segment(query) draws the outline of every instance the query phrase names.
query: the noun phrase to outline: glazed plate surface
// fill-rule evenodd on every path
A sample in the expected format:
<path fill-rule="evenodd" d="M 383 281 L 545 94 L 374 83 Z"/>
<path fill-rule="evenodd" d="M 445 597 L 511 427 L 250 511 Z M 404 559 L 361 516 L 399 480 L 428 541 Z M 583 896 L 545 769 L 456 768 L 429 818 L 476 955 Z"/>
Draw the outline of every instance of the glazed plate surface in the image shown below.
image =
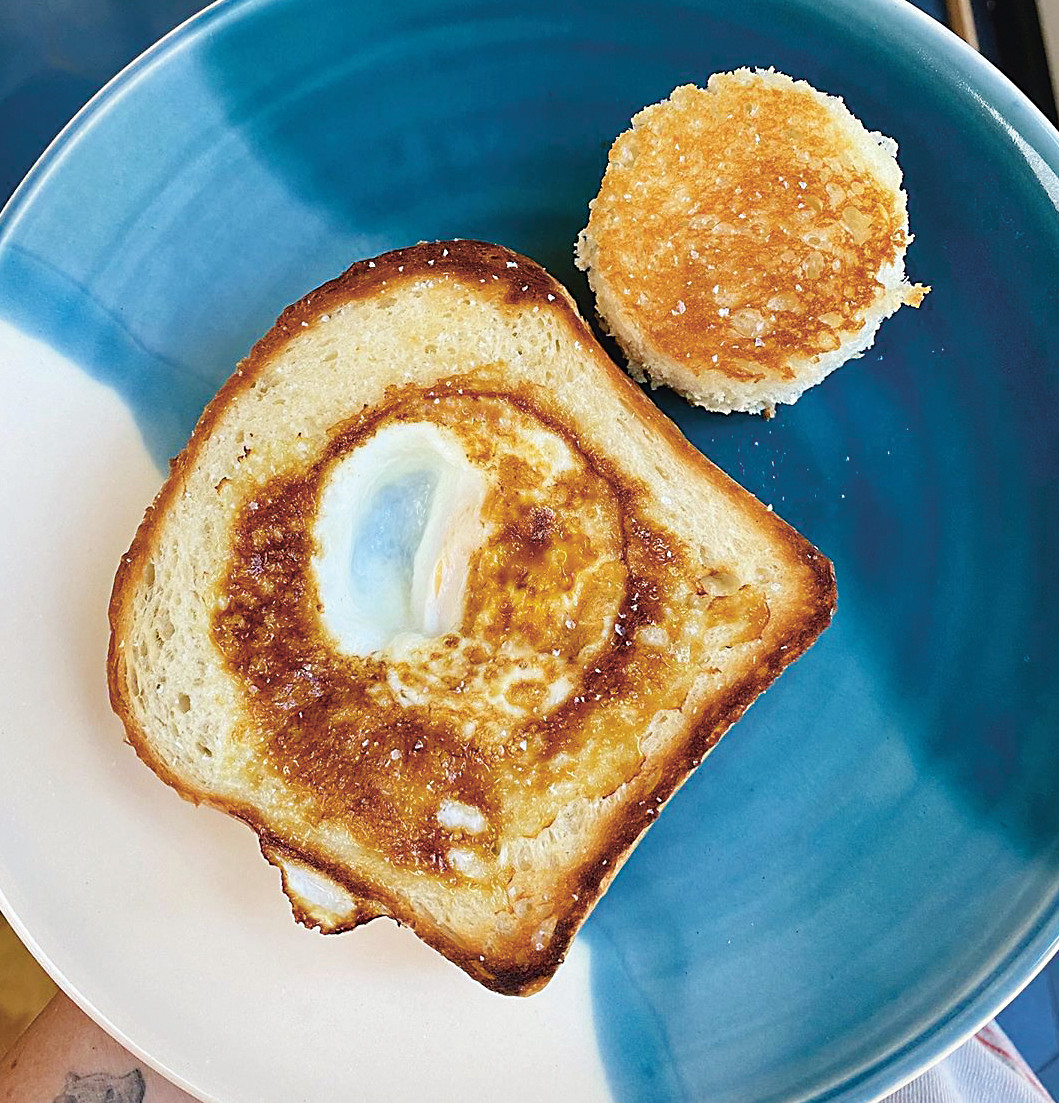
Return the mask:
<path fill-rule="evenodd" d="M 3 909 L 59 983 L 120 1039 L 203 1100 L 242 1103 L 335 1099 L 660 1101 L 864 1103 L 893 1089 L 966 1037 L 1025 985 L 1059 940 L 1059 683 L 1054 657 L 1059 608 L 1059 441 L 1059 140 L 1041 117 L 988 65 L 917 10 L 885 0 L 706 0 L 677 4 L 419 1 L 340 5 L 327 0 L 237 0 L 211 7 L 128 68 L 63 132 L 0 217 L 0 886 Z M 551 986 L 528 1001 L 493 996 L 391 923 L 328 939 L 298 928 L 249 831 L 219 814 L 185 804 L 137 762 L 107 704 L 103 662 L 110 580 L 142 514 L 208 398 L 284 306 L 362 257 L 422 239 L 476 236 L 537 258 L 592 308 L 571 253 L 613 139 L 635 111 L 676 87 L 740 65 L 773 66 L 843 97 L 866 124 L 898 139 L 915 235 L 909 274 L 935 288 L 920 311 L 905 310 L 884 325 L 874 349 L 771 420 L 703 414 L 664 391 L 653 396 L 696 445 L 820 546 L 836 563 L 840 609 L 830 630 L 751 710 L 663 814 L 598 907 Z"/>

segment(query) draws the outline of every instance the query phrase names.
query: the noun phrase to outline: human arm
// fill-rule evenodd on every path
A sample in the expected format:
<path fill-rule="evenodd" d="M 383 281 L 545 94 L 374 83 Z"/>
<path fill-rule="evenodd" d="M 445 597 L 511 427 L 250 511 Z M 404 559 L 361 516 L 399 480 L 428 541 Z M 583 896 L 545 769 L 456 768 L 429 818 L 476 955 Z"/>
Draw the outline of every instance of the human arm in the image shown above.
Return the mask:
<path fill-rule="evenodd" d="M 168 1082 L 112 1039 L 65 996 L 61 994 L 53 998 L 0 1063 L 0 1103 L 193 1103 L 192 1098 Z"/>

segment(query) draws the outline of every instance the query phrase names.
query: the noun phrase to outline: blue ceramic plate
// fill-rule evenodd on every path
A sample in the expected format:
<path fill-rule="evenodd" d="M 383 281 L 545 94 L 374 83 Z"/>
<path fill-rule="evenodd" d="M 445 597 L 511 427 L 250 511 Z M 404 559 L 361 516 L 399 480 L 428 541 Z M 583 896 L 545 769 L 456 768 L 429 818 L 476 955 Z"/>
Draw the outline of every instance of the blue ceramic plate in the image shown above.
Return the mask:
<path fill-rule="evenodd" d="M 0 425 L 3 453 L 0 654 L 0 883 L 5 911 L 67 990 L 129 1045 L 204 1099 L 272 1103 L 294 1098 L 676 1100 L 745 1103 L 875 1099 L 940 1056 L 1006 1003 L 1043 963 L 1059 939 L 1059 682 L 1055 666 L 1059 492 L 1055 411 L 1059 405 L 1059 145 L 1054 131 L 1003 78 L 929 18 L 890 0 L 702 0 L 679 3 L 412 0 L 344 5 L 327 0 L 245 0 L 214 6 L 141 58 L 97 97 L 51 148 L 0 218 Z M 732 732 L 661 818 L 598 907 L 552 987 L 526 1002 L 494 997 L 389 925 L 327 941 L 295 928 L 247 832 L 221 816 L 185 806 L 135 762 L 106 706 L 102 663 L 108 583 L 142 510 L 208 397 L 282 307 L 360 257 L 421 239 L 460 236 L 496 240 L 541 260 L 592 309 L 570 254 L 614 137 L 637 109 L 681 84 L 741 65 L 774 66 L 842 96 L 867 125 L 899 140 L 914 233 L 909 272 L 935 288 L 923 307 L 886 322 L 874 349 L 771 420 L 705 415 L 664 391 L 654 396 L 694 443 L 817 543 L 835 561 L 841 601 L 833 627 Z"/>

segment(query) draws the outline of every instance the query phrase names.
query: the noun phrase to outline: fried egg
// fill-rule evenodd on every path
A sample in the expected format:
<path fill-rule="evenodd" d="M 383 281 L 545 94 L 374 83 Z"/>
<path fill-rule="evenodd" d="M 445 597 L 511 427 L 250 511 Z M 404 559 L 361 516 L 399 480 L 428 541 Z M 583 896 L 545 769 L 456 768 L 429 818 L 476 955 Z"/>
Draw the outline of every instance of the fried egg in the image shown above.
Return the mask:
<path fill-rule="evenodd" d="M 486 494 L 485 476 L 468 459 L 455 433 L 432 423 L 420 422 L 389 425 L 335 463 L 323 487 L 313 533 L 317 550 L 312 562 L 320 602 L 322 623 L 340 652 L 354 656 L 378 655 L 408 637 L 433 639 L 457 630 L 462 620 L 469 560 L 487 535 L 481 514 Z"/>

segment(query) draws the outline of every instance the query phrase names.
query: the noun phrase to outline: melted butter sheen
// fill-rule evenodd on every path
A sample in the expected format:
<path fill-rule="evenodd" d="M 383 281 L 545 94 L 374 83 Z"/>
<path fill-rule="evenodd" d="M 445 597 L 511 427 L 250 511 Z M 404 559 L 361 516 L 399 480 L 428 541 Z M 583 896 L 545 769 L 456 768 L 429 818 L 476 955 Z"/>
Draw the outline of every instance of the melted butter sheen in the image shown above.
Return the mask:
<path fill-rule="evenodd" d="M 324 455 L 302 474 L 268 482 L 238 513 L 229 570 L 222 582 L 213 624 L 214 641 L 245 690 L 253 720 L 244 737 L 256 742 L 263 768 L 285 781 L 312 819 L 338 822 L 362 843 L 397 865 L 498 885 L 510 877 L 504 842 L 540 832 L 571 799 L 604 797 L 636 774 L 644 759 L 641 739 L 660 710 L 679 707 L 713 649 L 758 638 L 769 614 L 763 598 L 748 585 L 725 594 L 703 580 L 725 575 L 639 514 L 638 489 L 584 451 L 541 396 L 474 391 L 453 379 L 431 390 L 395 389 L 384 404 L 336 430 Z M 391 650 L 368 656 L 340 654 L 323 626 L 312 561 L 318 551 L 311 530 L 332 467 L 388 426 L 427 423 L 454 433 L 488 487 L 480 514 L 486 536 L 470 558 L 460 629 L 438 638 L 411 637 Z"/>

